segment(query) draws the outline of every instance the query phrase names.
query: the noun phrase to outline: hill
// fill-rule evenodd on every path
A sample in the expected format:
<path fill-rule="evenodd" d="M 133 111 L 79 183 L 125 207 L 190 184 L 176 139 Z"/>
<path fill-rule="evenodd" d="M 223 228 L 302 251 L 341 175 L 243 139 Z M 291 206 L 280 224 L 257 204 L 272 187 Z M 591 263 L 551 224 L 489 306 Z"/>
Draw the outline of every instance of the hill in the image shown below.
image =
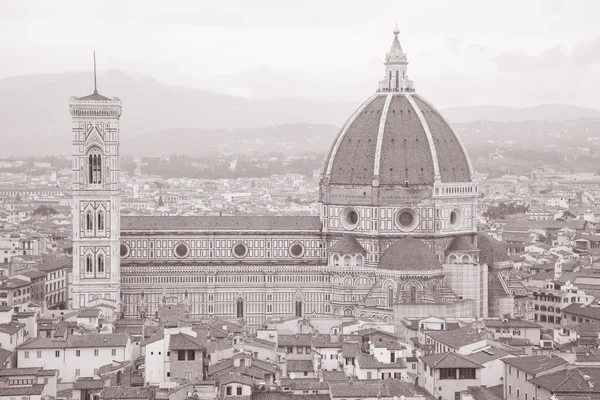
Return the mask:
<path fill-rule="evenodd" d="M 264 100 L 253 100 L 196 89 L 165 85 L 149 77 L 138 77 L 119 71 L 110 71 L 98 78 L 99 92 L 108 97 L 117 96 L 123 100 L 123 112 L 121 127 L 123 140 L 143 133 L 177 129 L 248 129 L 275 125 L 304 123 L 341 125 L 359 104 L 295 98 Z M 90 73 L 71 73 L 23 76 L 0 79 L 0 105 L 3 115 L 0 137 L 8 151 L 3 155 L 66 154 L 70 151 L 70 116 L 68 110 L 68 101 L 71 96 L 84 96 L 92 92 L 92 81 Z"/>

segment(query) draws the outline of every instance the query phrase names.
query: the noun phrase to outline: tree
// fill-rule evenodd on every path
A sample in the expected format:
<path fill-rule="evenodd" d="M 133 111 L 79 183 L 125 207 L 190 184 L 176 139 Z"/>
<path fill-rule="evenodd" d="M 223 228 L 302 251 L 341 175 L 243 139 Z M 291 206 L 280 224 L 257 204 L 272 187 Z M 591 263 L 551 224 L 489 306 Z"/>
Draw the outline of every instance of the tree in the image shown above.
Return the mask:
<path fill-rule="evenodd" d="M 57 213 L 57 212 L 54 208 L 46 206 L 47 205 L 41 205 L 32 213 L 35 215 L 40 215 L 44 216 L 53 215 Z"/>
<path fill-rule="evenodd" d="M 577 216 L 575 214 L 568 210 L 564 210 L 566 211 L 563 211 L 563 218 L 566 219 L 575 219 Z"/>

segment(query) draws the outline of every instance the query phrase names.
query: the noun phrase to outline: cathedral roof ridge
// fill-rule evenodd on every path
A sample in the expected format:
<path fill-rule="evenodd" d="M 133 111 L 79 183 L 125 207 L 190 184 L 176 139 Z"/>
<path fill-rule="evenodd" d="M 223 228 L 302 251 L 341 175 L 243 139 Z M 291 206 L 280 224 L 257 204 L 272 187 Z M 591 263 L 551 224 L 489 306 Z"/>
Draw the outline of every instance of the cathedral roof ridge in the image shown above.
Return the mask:
<path fill-rule="evenodd" d="M 278 216 L 268 215 L 264 216 L 254 215 L 240 215 L 238 216 L 126 216 L 121 217 L 121 229 L 124 231 L 132 231 L 137 230 L 148 231 L 199 230 L 212 230 L 216 229 L 227 230 L 298 230 L 321 231 L 322 225 L 319 216 Z"/>

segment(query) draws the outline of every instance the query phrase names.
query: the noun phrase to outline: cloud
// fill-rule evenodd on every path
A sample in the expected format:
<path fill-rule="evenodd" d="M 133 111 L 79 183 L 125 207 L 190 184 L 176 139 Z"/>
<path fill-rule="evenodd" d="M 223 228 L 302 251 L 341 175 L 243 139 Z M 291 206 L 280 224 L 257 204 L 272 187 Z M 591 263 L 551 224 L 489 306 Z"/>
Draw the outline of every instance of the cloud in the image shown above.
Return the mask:
<path fill-rule="evenodd" d="M 454 36 L 448 39 L 448 45 L 451 52 L 455 54 L 471 54 L 476 55 L 487 52 L 487 47 L 481 44 L 476 43 L 470 44 L 464 44 L 465 40 Z"/>
<path fill-rule="evenodd" d="M 528 72 L 536 70 L 556 68 L 560 66 L 566 61 L 567 57 L 561 46 L 557 45 L 542 51 L 541 55 L 529 55 L 521 50 L 518 51 L 504 52 L 494 60 L 499 71 L 502 72 Z"/>
<path fill-rule="evenodd" d="M 590 64 L 600 61 L 600 35 L 588 41 L 580 41 L 576 43 L 572 51 L 569 56 L 570 61 L 574 63 L 583 65 Z"/>
<path fill-rule="evenodd" d="M 562 46 L 558 45 L 545 49 L 538 55 L 530 55 L 521 50 L 516 51 L 504 52 L 494 59 L 495 64 L 500 72 L 530 72 L 538 70 L 557 68 L 566 64 L 571 64 L 575 67 L 592 64 L 600 61 L 600 36 L 587 40 L 581 40 L 577 42 L 569 53 L 565 52 Z"/>

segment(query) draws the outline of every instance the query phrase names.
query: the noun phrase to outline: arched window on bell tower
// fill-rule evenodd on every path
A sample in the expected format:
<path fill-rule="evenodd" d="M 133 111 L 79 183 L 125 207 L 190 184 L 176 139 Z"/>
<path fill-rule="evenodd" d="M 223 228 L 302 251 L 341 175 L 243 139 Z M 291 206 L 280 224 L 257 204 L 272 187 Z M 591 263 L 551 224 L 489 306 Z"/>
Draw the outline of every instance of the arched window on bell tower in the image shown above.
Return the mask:
<path fill-rule="evenodd" d="M 244 302 L 242 299 L 238 299 L 236 303 L 236 317 L 239 318 L 243 318 L 244 316 Z"/>
<path fill-rule="evenodd" d="M 97 230 L 100 231 L 104 231 L 105 227 L 104 229 L 105 222 L 104 219 L 104 211 L 100 210 L 97 215 Z"/>
<path fill-rule="evenodd" d="M 92 148 L 88 153 L 88 184 L 102 184 L 102 154 L 98 148 Z"/>
<path fill-rule="evenodd" d="M 102 255 L 98 255 L 97 260 L 97 270 L 98 274 L 104 274 L 105 270 L 105 263 L 104 256 Z"/>
<path fill-rule="evenodd" d="M 87 255 L 89 256 L 86 256 L 86 273 L 88 274 L 92 274 L 93 272 L 93 259 L 91 255 Z"/>
<path fill-rule="evenodd" d="M 295 316 L 298 317 L 302 317 L 302 301 L 298 300 L 295 303 Z"/>
<path fill-rule="evenodd" d="M 93 214 L 91 210 L 90 210 L 86 212 L 86 220 L 85 218 L 86 230 L 88 232 L 92 232 L 93 230 L 93 225 L 94 221 Z"/>

